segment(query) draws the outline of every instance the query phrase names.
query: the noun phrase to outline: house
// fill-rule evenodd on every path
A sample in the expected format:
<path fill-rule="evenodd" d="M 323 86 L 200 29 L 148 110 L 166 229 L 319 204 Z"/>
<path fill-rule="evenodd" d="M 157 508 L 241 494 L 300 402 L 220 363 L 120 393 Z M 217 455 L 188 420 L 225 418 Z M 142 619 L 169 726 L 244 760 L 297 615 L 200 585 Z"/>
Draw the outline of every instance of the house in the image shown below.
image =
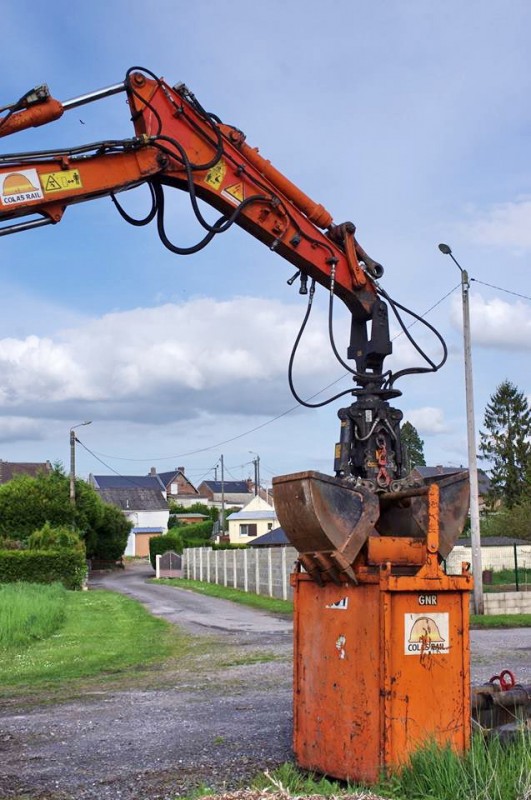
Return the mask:
<path fill-rule="evenodd" d="M 103 501 L 119 508 L 133 525 L 127 544 L 124 555 L 142 557 L 149 555 L 149 538 L 166 533 L 168 528 L 169 509 L 164 490 L 161 485 L 160 481 L 152 476 L 100 476 L 90 475 L 90 481 Z"/>
<path fill-rule="evenodd" d="M 416 466 L 411 472 L 419 478 L 427 479 L 438 476 L 449 476 L 464 471 L 468 472 L 467 467 L 444 467 L 440 465 L 434 467 L 424 466 Z M 478 480 L 479 508 L 480 512 L 484 511 L 486 506 L 487 496 L 490 490 L 490 479 L 484 470 L 478 469 Z"/>
<path fill-rule="evenodd" d="M 11 462 L 0 459 L 0 484 L 4 484 L 16 477 L 20 475 L 26 475 L 34 478 L 40 473 L 48 474 L 52 472 L 53 468 L 50 461 L 42 462 Z"/>
<path fill-rule="evenodd" d="M 279 527 L 274 508 L 257 495 L 241 510 L 230 514 L 227 518 L 229 540 L 231 544 L 244 544 L 251 543 L 257 537 L 266 533 L 274 528 Z"/>
<path fill-rule="evenodd" d="M 156 468 L 152 467 L 149 473 L 150 477 L 156 477 L 163 486 L 168 498 L 174 500 L 182 505 L 188 506 L 201 500 L 199 492 L 185 474 L 185 468 L 181 466 L 167 472 L 157 473 Z"/>
<path fill-rule="evenodd" d="M 197 488 L 202 501 L 204 501 L 208 504 L 219 508 L 222 504 L 222 496 L 224 500 L 225 507 L 237 507 L 242 508 L 255 498 L 252 481 L 246 480 L 244 481 L 203 481 Z"/>

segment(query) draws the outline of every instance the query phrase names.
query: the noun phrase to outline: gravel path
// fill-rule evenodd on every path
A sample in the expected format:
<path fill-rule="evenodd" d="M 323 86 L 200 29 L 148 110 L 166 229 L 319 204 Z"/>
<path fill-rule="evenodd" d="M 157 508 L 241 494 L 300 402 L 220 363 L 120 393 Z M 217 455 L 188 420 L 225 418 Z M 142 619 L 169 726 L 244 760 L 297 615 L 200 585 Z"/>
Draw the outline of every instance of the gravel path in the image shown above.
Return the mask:
<path fill-rule="evenodd" d="M 27 797 L 51 800 L 102 800 L 174 798 L 204 784 L 217 791 L 235 787 L 264 770 L 291 759 L 291 623 L 268 614 L 172 588 L 144 583 L 152 571 L 137 567 L 119 575 L 98 576 L 92 585 L 116 589 L 142 601 L 152 612 L 180 625 L 198 637 L 195 655 L 178 666 L 144 672 L 125 689 L 93 685 L 76 698 L 63 698 L 61 702 L 17 707 L 14 701 L 0 703 L 0 799 Z M 514 668 L 520 682 L 531 682 L 531 630 L 472 631 L 473 682 L 482 682 L 503 668 Z"/>

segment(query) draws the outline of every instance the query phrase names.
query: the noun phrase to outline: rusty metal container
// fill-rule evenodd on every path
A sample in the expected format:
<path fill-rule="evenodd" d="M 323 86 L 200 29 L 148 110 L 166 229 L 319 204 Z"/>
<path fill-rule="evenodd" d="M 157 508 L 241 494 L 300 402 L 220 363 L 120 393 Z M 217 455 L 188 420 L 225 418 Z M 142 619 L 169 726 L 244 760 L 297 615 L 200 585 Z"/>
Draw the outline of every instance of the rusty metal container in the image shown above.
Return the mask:
<path fill-rule="evenodd" d="M 294 751 L 298 766 L 345 780 L 375 783 L 383 772 L 389 772 L 406 762 L 410 754 L 430 740 L 451 746 L 459 753 L 468 748 L 470 740 L 469 600 L 473 580 L 465 565 L 461 576 L 446 576 L 439 563 L 449 553 L 466 517 L 469 487 L 464 476 L 381 498 L 354 483 L 310 472 L 284 476 L 274 480 L 278 517 L 289 538 L 299 551 L 300 571 L 291 576 L 294 593 Z"/>
<path fill-rule="evenodd" d="M 470 689 L 468 619 L 471 576 L 439 576 L 434 578 L 391 575 L 390 568 L 382 567 L 375 579 L 337 585 L 331 582 L 318 586 L 307 573 L 292 575 L 295 602 L 294 749 L 297 763 L 304 768 L 345 780 L 376 783 L 383 771 L 391 771 L 404 762 L 413 751 L 432 739 L 462 752 L 470 745 Z"/>

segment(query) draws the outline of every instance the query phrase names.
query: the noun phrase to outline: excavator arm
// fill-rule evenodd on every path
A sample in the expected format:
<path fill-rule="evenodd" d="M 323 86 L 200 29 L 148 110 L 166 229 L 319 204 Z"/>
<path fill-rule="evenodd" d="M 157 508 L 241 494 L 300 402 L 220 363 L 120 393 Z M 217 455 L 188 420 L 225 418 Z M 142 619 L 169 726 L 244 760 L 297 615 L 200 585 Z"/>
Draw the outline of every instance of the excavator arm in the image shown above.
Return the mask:
<path fill-rule="evenodd" d="M 306 195 L 245 141 L 244 133 L 207 112 L 184 84 L 172 87 L 148 71 L 132 67 L 124 82 L 62 103 L 52 97 L 45 85 L 34 89 L 11 106 L 1 109 L 0 136 L 6 137 L 24 129 L 50 123 L 71 109 L 125 91 L 135 134 L 131 139 L 103 141 L 71 148 L 0 156 L 0 236 L 59 222 L 68 206 L 110 195 L 125 219 L 139 225 L 155 220 L 162 243 L 178 255 L 196 252 L 235 223 L 292 264 L 298 272 L 288 283 L 300 277 L 302 294 L 313 294 L 313 281 L 329 289 L 331 313 L 334 296 L 341 298 L 351 314 L 351 333 L 347 356 L 356 363 L 353 369 L 355 403 L 337 412 L 341 422 L 340 440 L 335 449 L 335 478 L 306 472 L 297 481 L 278 479 L 279 508 L 286 507 L 285 528 L 302 554 L 311 537 L 300 526 L 300 514 L 292 521 L 294 507 L 305 503 L 315 547 L 305 565 L 316 576 L 326 571 L 321 559 L 324 551 L 335 552 L 334 568 L 351 576 L 351 566 L 365 539 L 381 524 L 384 535 L 394 534 L 397 527 L 392 503 L 376 499 L 376 495 L 394 495 L 404 505 L 416 506 L 411 497 L 428 492 L 418 479 L 405 475 L 400 435 L 401 412 L 389 406 L 389 400 L 400 395 L 382 364 L 392 349 L 389 334 L 387 295 L 378 283 L 384 269 L 359 246 L 353 222 L 335 224 L 329 211 Z M 197 246 L 182 248 L 170 241 L 164 226 L 164 199 L 167 186 L 188 192 L 195 216 L 205 232 Z M 152 193 L 152 209 L 144 220 L 132 220 L 119 204 L 119 192 L 147 183 Z M 400 511 L 401 526 L 417 530 L 423 511 L 406 515 Z M 221 216 L 214 224 L 204 219 L 198 199 L 217 210 Z M 332 534 L 322 518 L 334 518 Z M 332 340 L 335 356 L 343 363 Z M 311 516 L 319 505 L 318 519 Z M 344 522 L 339 527 L 336 511 Z"/>

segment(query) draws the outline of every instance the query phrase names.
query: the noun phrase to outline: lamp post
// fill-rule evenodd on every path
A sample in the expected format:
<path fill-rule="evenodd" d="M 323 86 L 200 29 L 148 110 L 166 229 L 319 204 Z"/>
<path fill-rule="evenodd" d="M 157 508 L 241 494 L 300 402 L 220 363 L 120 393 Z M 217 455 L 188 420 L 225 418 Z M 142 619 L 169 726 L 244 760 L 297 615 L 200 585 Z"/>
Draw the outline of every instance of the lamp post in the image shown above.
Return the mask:
<path fill-rule="evenodd" d="M 475 429 L 471 342 L 470 327 L 469 293 L 470 285 L 467 271 L 463 269 L 454 256 L 449 245 L 442 243 L 437 246 L 443 254 L 449 255 L 459 269 L 461 274 L 464 351 L 467 430 L 468 455 L 470 486 L 470 516 L 471 534 L 472 566 L 474 577 L 474 589 L 473 593 L 475 614 L 484 614 L 484 606 L 482 584 L 482 565 L 480 527 L 478 478 Z"/>
<path fill-rule="evenodd" d="M 74 507 L 76 502 L 75 491 L 75 449 L 76 437 L 75 430 L 79 427 L 89 425 L 93 421 L 85 421 L 76 425 L 75 425 L 70 428 L 70 502 Z"/>
<path fill-rule="evenodd" d="M 254 469 L 255 473 L 255 489 L 254 493 L 256 497 L 259 494 L 260 480 L 260 457 L 257 453 L 253 451 L 249 451 L 249 453 L 257 457 L 253 460 Z"/>

